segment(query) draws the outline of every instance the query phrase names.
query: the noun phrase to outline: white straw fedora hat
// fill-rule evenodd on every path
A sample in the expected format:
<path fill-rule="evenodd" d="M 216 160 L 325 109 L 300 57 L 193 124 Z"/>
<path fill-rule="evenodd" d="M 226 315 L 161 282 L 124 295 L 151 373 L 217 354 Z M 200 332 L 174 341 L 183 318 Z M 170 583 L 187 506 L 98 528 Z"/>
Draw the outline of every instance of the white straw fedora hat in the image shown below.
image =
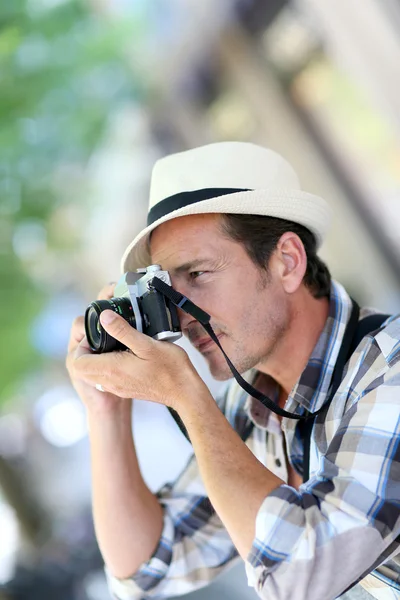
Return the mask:
<path fill-rule="evenodd" d="M 278 154 L 269 149 L 245 142 L 220 142 L 167 156 L 157 161 L 152 173 L 147 227 L 140 232 L 125 251 L 121 263 L 122 272 L 131 271 L 151 264 L 149 249 L 150 234 L 156 227 L 169 220 L 183 216 L 207 213 L 222 213 L 264 215 L 294 221 L 308 228 L 316 236 L 318 248 L 324 239 L 330 225 L 331 211 L 327 203 L 318 196 L 302 191 L 297 175 L 289 163 Z"/>

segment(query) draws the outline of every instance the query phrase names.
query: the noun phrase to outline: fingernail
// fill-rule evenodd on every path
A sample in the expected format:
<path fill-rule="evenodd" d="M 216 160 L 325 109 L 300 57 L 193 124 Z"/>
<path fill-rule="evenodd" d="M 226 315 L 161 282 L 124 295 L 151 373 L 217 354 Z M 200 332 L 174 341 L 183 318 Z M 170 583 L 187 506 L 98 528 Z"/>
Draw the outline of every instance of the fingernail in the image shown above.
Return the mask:
<path fill-rule="evenodd" d="M 101 323 L 107 325 L 111 323 L 115 318 L 115 313 L 111 310 L 106 310 L 101 313 L 100 318 Z"/>

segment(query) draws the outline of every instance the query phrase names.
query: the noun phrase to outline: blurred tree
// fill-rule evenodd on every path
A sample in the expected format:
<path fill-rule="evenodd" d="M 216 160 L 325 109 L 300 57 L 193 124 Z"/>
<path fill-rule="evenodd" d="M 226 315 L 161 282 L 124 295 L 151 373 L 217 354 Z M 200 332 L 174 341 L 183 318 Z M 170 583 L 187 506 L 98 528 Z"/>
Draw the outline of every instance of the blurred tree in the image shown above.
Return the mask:
<path fill-rule="evenodd" d="M 47 234 L 47 222 L 60 200 L 54 189 L 54 173 L 63 165 L 81 168 L 103 133 L 108 114 L 121 102 L 137 101 L 144 91 L 134 74 L 125 54 L 127 46 L 132 52 L 132 40 L 140 40 L 142 28 L 138 20 L 107 21 L 89 11 L 86 3 L 75 0 L 15 0 L 0 4 L 0 274 L 2 283 L 0 323 L 3 351 L 0 363 L 0 402 L 10 396 L 12 385 L 19 380 L 36 359 L 29 337 L 29 324 L 43 302 L 48 291 L 40 289 L 30 273 L 38 248 L 45 248 L 49 254 L 66 240 L 51 239 Z M 67 198 L 70 203 L 83 201 L 81 196 Z"/>
<path fill-rule="evenodd" d="M 2 283 L 0 298 L 0 326 L 2 345 L 0 365 L 0 404 L 12 398 L 14 389 L 29 369 L 33 369 L 40 359 L 30 341 L 30 323 L 51 293 L 51 289 L 42 289 L 35 274 L 40 256 L 56 253 L 69 241 L 49 235 L 48 225 L 53 212 L 68 195 L 68 189 L 59 195 L 54 180 L 58 170 L 82 171 L 88 157 L 103 134 L 110 113 L 122 103 L 137 102 L 147 90 L 133 70 L 132 59 L 135 44 L 141 40 L 145 29 L 137 11 L 132 19 L 108 20 L 92 11 L 85 1 L 71 0 L 15 0 L 0 3 L 0 279 Z M 35 543 L 48 528 L 31 494 L 27 494 L 20 474 L 13 470 L 13 465 L 3 457 L 0 462 L 0 484 L 7 499 L 15 510 L 26 536 Z M 82 193 L 67 199 L 71 203 L 84 201 Z M 69 242 L 76 245 L 80 233 Z"/>

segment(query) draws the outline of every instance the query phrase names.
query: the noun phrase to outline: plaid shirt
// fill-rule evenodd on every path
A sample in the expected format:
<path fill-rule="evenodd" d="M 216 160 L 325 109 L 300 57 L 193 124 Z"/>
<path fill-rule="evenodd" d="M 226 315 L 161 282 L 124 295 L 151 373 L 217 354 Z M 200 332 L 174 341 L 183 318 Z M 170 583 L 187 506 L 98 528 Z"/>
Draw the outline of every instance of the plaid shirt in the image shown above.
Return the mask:
<path fill-rule="evenodd" d="M 285 484 L 280 486 L 264 499 L 256 518 L 255 540 L 245 563 L 249 583 L 264 599 L 330 600 L 340 595 L 366 572 L 376 569 L 361 581 L 367 597 L 381 600 L 400 599 L 400 358 L 400 315 L 390 318 L 376 334 L 364 338 L 349 361 L 342 381 L 324 418 L 318 418 L 312 432 L 310 455 L 310 479 L 297 490 Z M 159 544 L 151 558 L 130 579 L 118 580 L 107 573 L 111 591 L 117 600 L 175 596 L 192 591 L 207 584 L 238 556 L 228 534 L 211 505 L 201 479 L 195 457 L 176 481 L 160 490 L 158 497 L 164 509 L 164 527 Z M 296 420 L 283 418 L 281 425 L 277 417 L 233 382 L 219 403 L 231 425 L 243 436 L 251 421 L 255 424 L 246 443 L 263 465 L 287 482 L 285 443 L 290 462 L 300 475 L 302 469 L 303 447 Z M 299 414 L 317 411 L 327 399 L 332 375 L 352 306 L 349 296 L 340 284 L 333 281 L 327 322 L 306 367 L 287 400 L 285 410 Z M 277 395 L 276 383 L 271 379 L 264 378 L 270 396 Z M 246 377 L 254 382 L 258 373 L 250 372 Z M 360 319 L 372 312 L 362 309 Z"/>

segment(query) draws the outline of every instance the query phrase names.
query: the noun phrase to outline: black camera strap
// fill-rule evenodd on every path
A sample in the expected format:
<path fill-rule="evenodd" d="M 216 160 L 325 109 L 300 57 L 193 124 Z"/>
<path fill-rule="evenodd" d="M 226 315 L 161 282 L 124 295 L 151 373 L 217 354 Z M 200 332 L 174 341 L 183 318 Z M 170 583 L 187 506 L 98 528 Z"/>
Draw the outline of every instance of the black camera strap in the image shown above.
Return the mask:
<path fill-rule="evenodd" d="M 359 321 L 359 314 L 360 310 L 358 304 L 352 299 L 352 311 L 346 327 L 339 353 L 335 365 L 332 377 L 329 395 L 321 408 L 316 412 L 303 415 L 288 412 L 281 408 L 269 398 L 256 389 L 243 378 L 236 369 L 223 349 L 210 324 L 210 316 L 186 297 L 157 277 L 150 282 L 154 288 L 165 296 L 176 306 L 192 316 L 201 324 L 209 335 L 218 346 L 226 360 L 234 377 L 240 386 L 250 395 L 260 401 L 263 405 L 276 414 L 283 417 L 299 420 L 299 425 L 304 447 L 303 474 L 303 482 L 307 481 L 309 477 L 310 445 L 312 428 L 318 415 L 327 411 L 332 400 L 342 380 L 345 366 L 358 345 L 365 336 L 380 328 L 382 324 L 389 316 L 380 314 L 371 315 Z M 171 414 L 186 438 L 190 441 L 186 428 L 176 411 L 170 410 Z M 247 433 L 246 439 L 251 432 L 251 428 Z"/>
<path fill-rule="evenodd" d="M 196 319 L 204 328 L 208 334 L 220 349 L 234 377 L 240 386 L 249 394 L 258 400 L 265 406 L 280 416 L 298 420 L 306 417 L 288 412 L 281 408 L 269 398 L 257 390 L 241 376 L 223 349 L 210 324 L 210 315 L 204 311 L 183 295 L 167 284 L 158 277 L 154 277 L 151 284 L 155 289 L 164 295 L 174 304 L 179 308 Z"/>
<path fill-rule="evenodd" d="M 332 376 L 330 391 L 327 399 L 318 411 L 302 416 L 285 411 L 278 406 L 269 398 L 254 388 L 245 380 L 240 375 L 224 351 L 210 324 L 210 315 L 198 307 L 186 297 L 160 279 L 156 277 L 152 281 L 153 287 L 166 296 L 174 304 L 195 318 L 204 328 L 222 352 L 236 380 L 243 389 L 261 402 L 265 406 L 277 414 L 289 418 L 299 420 L 304 449 L 303 468 L 303 482 L 307 481 L 309 477 L 310 447 L 312 428 L 318 415 L 327 411 L 333 398 L 337 391 L 342 380 L 345 367 L 348 361 L 362 339 L 367 335 L 378 330 L 389 316 L 384 314 L 373 314 L 359 321 L 359 305 L 352 299 L 352 312 L 346 328 L 341 346 Z M 190 438 L 184 425 L 178 414 L 173 409 L 169 409 L 178 426 L 190 442 Z M 352 588 L 376 567 L 378 563 L 370 567 L 367 571 L 347 588 L 346 592 Z"/>

